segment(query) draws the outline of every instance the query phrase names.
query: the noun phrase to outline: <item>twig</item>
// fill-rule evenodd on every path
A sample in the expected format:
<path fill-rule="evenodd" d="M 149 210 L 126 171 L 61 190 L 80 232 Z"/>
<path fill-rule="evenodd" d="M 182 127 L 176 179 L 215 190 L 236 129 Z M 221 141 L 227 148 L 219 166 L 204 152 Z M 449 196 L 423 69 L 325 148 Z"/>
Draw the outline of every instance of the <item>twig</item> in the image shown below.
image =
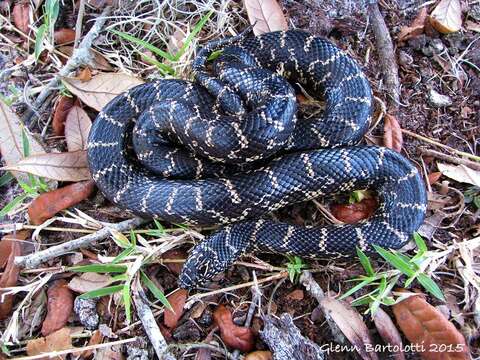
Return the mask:
<path fill-rule="evenodd" d="M 88 245 L 96 241 L 102 240 L 106 238 L 110 235 L 110 230 L 113 229 L 121 232 L 140 225 L 149 221 L 149 220 L 136 217 L 119 223 L 108 226 L 96 232 L 62 244 L 51 247 L 45 250 L 39 251 L 29 255 L 16 257 L 15 260 L 15 264 L 20 267 L 33 268 L 44 262 L 62 255 L 66 253 Z"/>
<path fill-rule="evenodd" d="M 423 141 L 437 146 L 447 150 L 458 155 L 467 157 L 473 160 L 478 161 L 480 162 L 480 156 L 478 156 L 458 150 L 434 140 L 428 138 L 417 134 L 408 130 L 404 129 L 401 129 L 402 133 L 406 134 L 413 137 Z"/>
<path fill-rule="evenodd" d="M 60 355 L 64 355 L 72 353 L 79 353 L 84 351 L 91 350 L 118 345 L 120 345 L 137 341 L 136 337 L 126 339 L 110 342 L 93 345 L 86 346 L 81 348 L 72 348 L 64 350 L 58 351 L 54 351 L 37 355 L 22 357 L 17 357 L 16 360 L 31 360 L 49 358 L 55 359 L 56 358 L 60 358 Z"/>
<path fill-rule="evenodd" d="M 390 112 L 393 116 L 397 112 L 400 101 L 400 84 L 398 72 L 398 68 L 393 43 L 388 28 L 381 13 L 376 0 L 369 0 L 368 9 L 370 16 L 370 20 L 375 38 L 378 55 L 380 61 L 381 73 L 383 74 L 386 92 L 390 97 L 388 103 Z"/>
<path fill-rule="evenodd" d="M 167 343 L 160 330 L 155 320 L 155 317 L 151 309 L 143 299 L 145 296 L 141 286 L 137 282 L 133 290 L 133 298 L 138 316 L 142 323 L 144 329 L 159 359 L 172 360 L 175 358 L 168 352 Z"/>
<path fill-rule="evenodd" d="M 92 27 L 80 43 L 79 47 L 75 49 L 71 57 L 58 73 L 46 86 L 40 93 L 34 103 L 33 108 L 40 108 L 47 98 L 52 90 L 58 87 L 62 77 L 68 76 L 72 71 L 76 70 L 79 66 L 89 64 L 92 59 L 91 51 L 90 51 L 93 41 L 97 38 L 111 11 L 111 6 L 107 6 L 96 20 Z M 26 116 L 25 121 L 28 124 L 34 114 L 31 110 Z"/>
<path fill-rule="evenodd" d="M 323 298 L 325 298 L 325 294 L 323 290 L 313 278 L 312 275 L 309 271 L 305 270 L 303 270 L 300 279 L 300 281 L 307 291 L 309 291 L 312 296 L 320 303 Z"/>
<path fill-rule="evenodd" d="M 449 155 L 447 155 L 437 151 L 428 149 L 422 149 L 422 154 L 426 156 L 431 156 L 441 160 L 447 161 L 455 164 L 464 165 L 469 167 L 475 170 L 480 170 L 480 163 L 475 162 L 470 160 L 457 157 Z"/>
<path fill-rule="evenodd" d="M 81 35 L 82 31 L 82 24 L 85 11 L 85 0 L 80 0 L 79 4 L 79 8 L 75 28 L 75 35 L 74 48 L 77 48 Z"/>
<path fill-rule="evenodd" d="M 247 315 L 244 325 L 244 327 L 250 327 L 253 319 L 255 310 L 257 306 L 260 308 L 260 302 L 262 293 L 258 286 L 258 284 L 255 272 L 253 272 L 254 280 L 255 284 L 251 289 L 252 295 L 252 299 Z M 233 354 L 232 353 L 233 360 L 237 360 L 240 355 L 240 350 L 236 349 L 238 350 L 235 350 Z"/>

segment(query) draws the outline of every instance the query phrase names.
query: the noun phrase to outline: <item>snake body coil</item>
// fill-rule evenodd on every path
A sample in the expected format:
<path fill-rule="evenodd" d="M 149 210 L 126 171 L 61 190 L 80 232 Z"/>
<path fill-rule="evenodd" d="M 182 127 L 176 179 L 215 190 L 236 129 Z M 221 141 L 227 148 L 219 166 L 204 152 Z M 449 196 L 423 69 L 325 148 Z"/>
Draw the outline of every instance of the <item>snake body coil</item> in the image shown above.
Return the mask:
<path fill-rule="evenodd" d="M 91 130 L 88 142 L 88 158 L 93 178 L 102 192 L 117 205 L 142 216 L 153 217 L 176 223 L 207 224 L 228 224 L 193 249 L 180 276 L 180 285 L 189 288 L 204 282 L 226 268 L 243 253 L 256 250 L 297 255 L 310 258 L 351 254 L 357 246 L 368 251 L 371 244 L 394 248 L 403 246 L 423 221 L 426 208 L 426 196 L 423 183 L 415 167 L 398 153 L 382 147 L 354 146 L 367 130 L 371 111 L 371 88 L 355 61 L 329 42 L 300 31 L 270 32 L 257 37 L 237 37 L 210 43 L 200 51 L 193 65 L 195 81 L 163 80 L 140 85 L 115 98 L 99 114 Z M 334 225 L 318 228 L 307 228 L 260 219 L 265 214 L 285 206 L 325 195 L 370 187 L 377 191 L 380 206 L 369 220 L 352 225 Z M 301 85 L 308 93 L 321 95 L 327 104 L 322 118 L 297 119 L 297 105 L 294 86 Z M 208 57 L 216 49 L 222 49 L 221 55 L 213 62 L 213 76 L 206 71 Z"/>

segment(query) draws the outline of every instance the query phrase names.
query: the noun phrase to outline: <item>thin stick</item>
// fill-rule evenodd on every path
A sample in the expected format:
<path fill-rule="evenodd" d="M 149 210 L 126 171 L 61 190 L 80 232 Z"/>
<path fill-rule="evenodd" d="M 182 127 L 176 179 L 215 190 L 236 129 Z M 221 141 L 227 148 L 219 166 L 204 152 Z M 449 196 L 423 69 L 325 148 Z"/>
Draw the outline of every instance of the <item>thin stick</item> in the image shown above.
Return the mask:
<path fill-rule="evenodd" d="M 158 358 L 168 360 L 174 360 L 174 358 L 168 351 L 168 345 L 159 328 L 155 320 L 155 317 L 151 309 L 148 305 L 143 299 L 145 295 L 139 283 L 137 283 L 134 289 L 133 294 L 133 299 L 136 306 L 136 310 L 139 318 L 142 323 L 144 329 L 153 347 Z"/>
<path fill-rule="evenodd" d="M 447 155 L 437 151 L 428 149 L 424 149 L 423 151 L 422 149 L 422 154 L 426 156 L 431 156 L 442 160 L 461 165 L 464 165 L 469 167 L 475 170 L 480 170 L 480 163 L 475 162 L 470 160 L 457 157 L 449 155 Z"/>
<path fill-rule="evenodd" d="M 406 134 L 413 137 L 423 141 L 437 146 L 447 150 L 458 155 L 466 157 L 480 162 L 480 156 L 477 156 L 472 154 L 457 150 L 453 148 L 443 144 L 439 142 L 428 138 L 417 134 L 408 130 L 404 129 L 401 129 L 402 133 Z"/>
<path fill-rule="evenodd" d="M 219 293 L 223 293 L 243 288 L 252 286 L 256 284 L 260 284 L 271 281 L 287 277 L 289 272 L 285 271 L 263 278 L 257 281 L 252 281 L 224 288 L 212 291 L 206 293 L 202 293 L 193 295 L 189 298 L 186 306 L 190 305 L 202 298 L 208 297 Z"/>
<path fill-rule="evenodd" d="M 119 223 L 110 225 L 92 234 L 86 235 L 77 239 L 39 251 L 29 255 L 16 257 L 15 260 L 15 264 L 20 267 L 33 268 L 44 262 L 62 255 L 69 252 L 86 246 L 96 241 L 102 240 L 106 238 L 110 235 L 110 230 L 113 229 L 121 232 L 148 222 L 148 220 L 136 217 Z"/>
<path fill-rule="evenodd" d="M 74 48 L 77 48 L 81 36 L 82 30 L 82 25 L 85 9 L 85 0 L 80 0 L 79 4 L 79 8 L 75 28 L 75 35 Z"/>
<path fill-rule="evenodd" d="M 66 77 L 80 66 L 85 65 L 90 63 L 92 59 L 91 51 L 90 51 L 93 41 L 97 38 L 103 27 L 111 10 L 111 6 L 107 6 L 96 20 L 92 27 L 80 43 L 79 47 L 75 49 L 71 57 L 58 73 L 46 86 L 39 94 L 33 106 L 35 108 L 40 108 L 47 98 L 52 90 L 58 87 L 62 77 Z M 26 123 L 28 123 L 30 119 L 35 113 L 31 112 L 27 116 Z"/>
<path fill-rule="evenodd" d="M 54 359 L 60 357 L 60 355 L 64 355 L 72 353 L 79 353 L 84 351 L 93 350 L 101 348 L 124 344 L 133 342 L 137 340 L 135 336 L 134 338 L 124 339 L 111 342 L 98 344 L 86 346 L 81 348 L 72 348 L 64 350 L 58 351 L 54 351 L 37 355 L 22 357 L 18 357 L 14 359 L 19 360 L 34 360 L 39 359 L 50 358 Z"/>
<path fill-rule="evenodd" d="M 368 9 L 370 16 L 370 20 L 375 39 L 377 50 L 379 56 L 381 72 L 383 75 L 386 93 L 391 97 L 388 102 L 390 110 L 394 116 L 397 111 L 400 103 L 400 83 L 398 73 L 398 68 L 393 43 L 387 26 L 378 6 L 377 0 L 369 0 Z"/>

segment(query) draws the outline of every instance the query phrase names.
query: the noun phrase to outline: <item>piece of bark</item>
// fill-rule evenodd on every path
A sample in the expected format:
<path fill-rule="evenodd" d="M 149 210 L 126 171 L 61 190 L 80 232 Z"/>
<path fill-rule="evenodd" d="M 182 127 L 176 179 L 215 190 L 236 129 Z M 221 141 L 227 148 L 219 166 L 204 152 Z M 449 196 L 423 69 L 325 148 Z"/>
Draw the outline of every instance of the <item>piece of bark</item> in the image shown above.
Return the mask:
<path fill-rule="evenodd" d="M 321 360 L 325 359 L 324 353 L 319 346 L 310 340 L 302 336 L 299 330 L 295 325 L 291 316 L 285 313 L 281 315 L 279 319 L 268 316 L 263 316 L 264 325 L 264 329 L 260 332 L 260 336 L 264 342 L 268 345 L 273 354 L 273 360 Z"/>

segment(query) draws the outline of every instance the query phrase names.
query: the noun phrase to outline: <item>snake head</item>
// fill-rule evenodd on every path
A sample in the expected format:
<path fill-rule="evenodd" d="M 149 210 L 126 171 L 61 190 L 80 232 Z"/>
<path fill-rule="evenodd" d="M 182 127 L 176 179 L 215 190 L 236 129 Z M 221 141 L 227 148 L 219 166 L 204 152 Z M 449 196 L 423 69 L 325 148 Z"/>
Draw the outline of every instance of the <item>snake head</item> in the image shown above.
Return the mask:
<path fill-rule="evenodd" d="M 195 247 L 185 263 L 178 281 L 180 288 L 191 289 L 203 284 L 225 269 L 225 267 L 220 264 L 216 258 L 215 254 L 204 244 L 201 244 Z"/>

